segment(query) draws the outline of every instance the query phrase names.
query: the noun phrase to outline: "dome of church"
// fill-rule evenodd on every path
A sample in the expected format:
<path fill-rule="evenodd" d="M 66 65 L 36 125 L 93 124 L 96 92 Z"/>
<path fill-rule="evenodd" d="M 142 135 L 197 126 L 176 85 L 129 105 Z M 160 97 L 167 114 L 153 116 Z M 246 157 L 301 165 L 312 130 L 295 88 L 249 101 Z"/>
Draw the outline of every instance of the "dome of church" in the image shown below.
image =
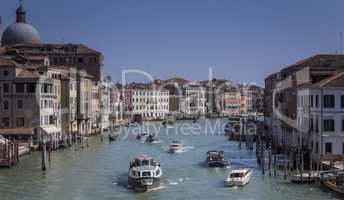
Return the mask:
<path fill-rule="evenodd" d="M 6 28 L 2 35 L 1 41 L 1 45 L 4 46 L 9 46 L 17 44 L 23 44 L 40 43 L 40 37 L 38 31 L 31 25 L 27 23 L 26 22 L 26 12 L 21 3 L 20 5 L 16 11 L 16 22 L 12 24 Z"/>

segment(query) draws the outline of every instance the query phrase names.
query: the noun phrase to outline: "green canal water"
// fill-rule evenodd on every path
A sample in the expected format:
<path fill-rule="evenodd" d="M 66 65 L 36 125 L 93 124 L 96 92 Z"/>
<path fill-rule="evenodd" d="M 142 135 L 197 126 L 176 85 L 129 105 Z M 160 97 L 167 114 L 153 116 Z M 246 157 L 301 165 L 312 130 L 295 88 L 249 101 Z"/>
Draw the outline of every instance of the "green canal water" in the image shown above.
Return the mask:
<path fill-rule="evenodd" d="M 138 128 L 123 129 L 120 140 L 110 143 L 105 138 L 102 143 L 99 136 L 90 138 L 88 148 L 74 147 L 53 152 L 51 161 L 45 173 L 40 170 L 40 153 L 33 153 L 21 158 L 19 165 L 9 169 L 0 169 L 0 200 L 42 200 L 46 199 L 53 200 L 64 200 L 129 199 L 147 200 L 160 199 L 164 200 L 175 199 L 206 199 L 279 200 L 292 199 L 309 200 L 340 199 L 340 197 L 323 188 L 319 184 L 305 185 L 296 185 L 284 180 L 282 176 L 276 177 L 263 176 L 258 169 L 255 157 L 255 152 L 250 152 L 245 149 L 239 150 L 237 142 L 230 142 L 226 140 L 219 125 L 225 121 L 221 120 L 213 120 L 209 122 L 204 120 L 195 125 L 186 121 L 178 122 L 174 128 L 164 129 L 158 123 L 154 124 L 161 129 L 156 131 L 161 142 L 160 144 L 149 145 L 137 140 L 134 135 Z M 147 154 L 158 160 L 161 164 L 163 172 L 162 187 L 158 190 L 146 193 L 137 193 L 127 189 L 127 174 L 129 162 L 138 154 Z M 226 157 L 233 161 L 233 167 L 250 166 L 254 172 L 250 184 L 243 188 L 225 188 L 223 182 L 229 169 L 207 169 L 200 164 L 205 158 L 205 152 L 213 149 L 219 149 L 224 150 Z M 166 149 L 172 140 L 181 141 L 186 148 L 184 152 L 177 154 L 168 154 Z"/>

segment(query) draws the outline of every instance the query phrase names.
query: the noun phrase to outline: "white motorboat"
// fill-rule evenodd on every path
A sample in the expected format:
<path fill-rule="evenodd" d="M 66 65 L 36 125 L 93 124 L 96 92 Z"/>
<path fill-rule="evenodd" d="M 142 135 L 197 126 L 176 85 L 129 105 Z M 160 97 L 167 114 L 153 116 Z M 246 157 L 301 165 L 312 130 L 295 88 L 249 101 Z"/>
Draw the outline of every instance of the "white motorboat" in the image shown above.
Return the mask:
<path fill-rule="evenodd" d="M 225 181 L 225 185 L 229 187 L 238 186 L 244 186 L 249 183 L 250 179 L 252 175 L 252 170 L 248 168 L 242 168 L 240 169 L 235 169 L 230 172 Z"/>
<path fill-rule="evenodd" d="M 182 148 L 182 144 L 177 141 L 173 141 L 170 145 L 169 150 L 169 152 L 174 153 L 180 152 L 180 151 Z"/>

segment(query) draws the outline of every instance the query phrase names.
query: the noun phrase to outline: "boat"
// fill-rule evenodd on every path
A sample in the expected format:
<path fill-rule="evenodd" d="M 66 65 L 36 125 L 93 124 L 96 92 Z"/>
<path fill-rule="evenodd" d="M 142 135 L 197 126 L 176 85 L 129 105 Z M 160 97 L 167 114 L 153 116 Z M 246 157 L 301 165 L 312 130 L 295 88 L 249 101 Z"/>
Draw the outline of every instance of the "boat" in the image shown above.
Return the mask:
<path fill-rule="evenodd" d="M 250 179 L 252 175 L 252 170 L 248 168 L 238 168 L 240 169 L 235 169 L 230 172 L 225 180 L 225 186 L 229 187 L 238 186 L 244 186 L 249 183 Z"/>
<path fill-rule="evenodd" d="M 113 141 L 117 140 L 117 139 L 119 135 L 118 133 L 109 132 L 108 136 L 109 134 L 109 141 Z"/>
<path fill-rule="evenodd" d="M 320 180 L 323 185 L 329 189 L 334 191 L 339 194 L 344 194 L 344 172 L 342 171 L 335 171 L 331 172 L 331 171 L 329 172 L 322 172 L 320 175 Z"/>
<path fill-rule="evenodd" d="M 224 135 L 226 136 L 230 136 L 231 132 L 232 134 L 232 129 L 230 124 L 228 123 L 227 123 L 224 128 L 224 133 L 225 131 Z"/>
<path fill-rule="evenodd" d="M 147 133 L 139 133 L 137 134 L 136 135 L 136 139 L 141 140 L 145 135 L 146 137 Z"/>
<path fill-rule="evenodd" d="M 224 152 L 222 151 L 212 150 L 207 152 L 207 157 L 205 161 L 205 164 L 209 167 L 217 167 L 222 168 L 229 167 L 230 165 L 230 161 L 225 160 L 224 156 Z"/>
<path fill-rule="evenodd" d="M 172 141 L 172 143 L 171 143 L 169 148 L 169 152 L 174 153 L 179 152 L 182 148 L 182 144 L 177 141 Z"/>
<path fill-rule="evenodd" d="M 168 115 L 164 120 L 162 123 L 162 125 L 166 128 L 171 128 L 173 127 L 175 122 L 175 118 L 171 115 Z"/>
<path fill-rule="evenodd" d="M 156 137 L 154 133 L 150 134 L 149 134 L 145 142 L 147 143 L 151 143 L 151 144 L 155 143 L 159 143 L 160 142 L 158 138 Z"/>
<path fill-rule="evenodd" d="M 162 171 L 160 167 L 160 164 L 154 159 L 150 157 L 145 155 L 142 155 L 137 157 L 133 160 L 130 163 L 128 175 L 128 186 L 134 189 L 134 190 L 143 192 L 150 191 L 154 189 L 159 187 L 162 175 Z"/>
<path fill-rule="evenodd" d="M 313 183 L 318 181 L 319 179 L 319 173 L 315 172 L 309 172 L 311 173 L 305 172 L 307 173 L 302 173 L 302 177 L 301 179 L 301 174 L 299 173 L 300 174 L 295 174 L 291 176 L 290 177 L 291 182 L 296 183 L 302 184 L 305 183 Z"/>

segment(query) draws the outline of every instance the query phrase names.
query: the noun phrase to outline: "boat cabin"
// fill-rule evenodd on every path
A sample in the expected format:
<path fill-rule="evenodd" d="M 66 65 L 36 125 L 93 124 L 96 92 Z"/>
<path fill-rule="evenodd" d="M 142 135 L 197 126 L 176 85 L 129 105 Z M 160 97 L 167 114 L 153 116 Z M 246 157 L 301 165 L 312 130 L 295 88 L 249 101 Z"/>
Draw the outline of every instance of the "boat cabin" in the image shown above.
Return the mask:
<path fill-rule="evenodd" d="M 207 154 L 207 161 L 218 160 L 224 160 L 224 152 L 222 151 L 218 151 L 212 150 L 214 151 L 208 151 Z"/>
<path fill-rule="evenodd" d="M 135 158 L 130 164 L 130 168 L 134 167 L 151 166 L 160 166 L 160 165 L 157 161 L 150 157 L 146 156 L 142 156 Z"/>

